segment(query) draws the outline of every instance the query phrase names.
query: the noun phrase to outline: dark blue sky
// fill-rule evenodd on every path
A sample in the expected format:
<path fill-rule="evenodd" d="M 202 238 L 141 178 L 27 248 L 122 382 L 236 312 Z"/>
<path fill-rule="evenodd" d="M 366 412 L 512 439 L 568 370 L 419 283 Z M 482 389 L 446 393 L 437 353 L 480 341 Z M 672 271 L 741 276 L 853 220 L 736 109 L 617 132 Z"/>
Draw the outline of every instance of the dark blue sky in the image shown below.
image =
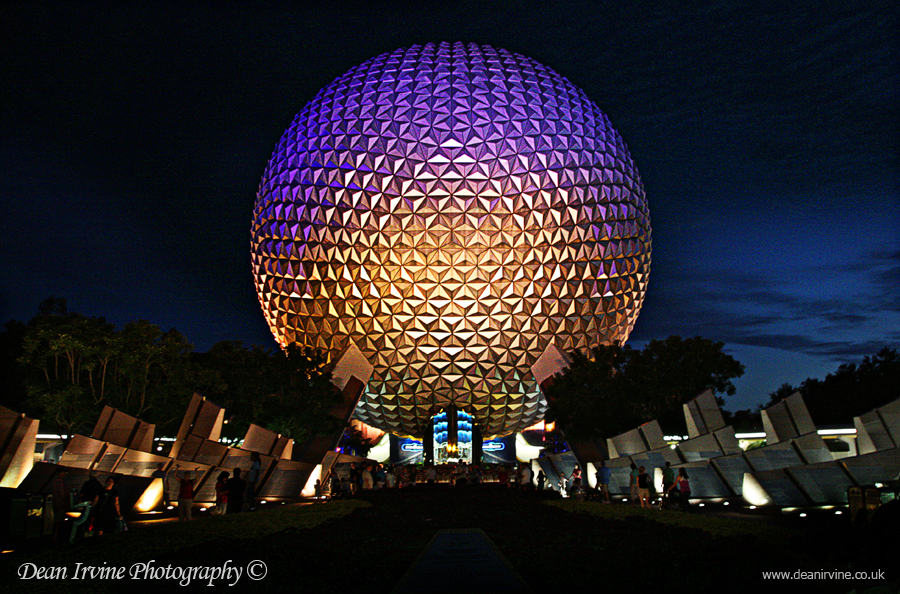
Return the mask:
<path fill-rule="evenodd" d="M 729 408 L 753 406 L 784 382 L 796 383 L 900 343 L 900 143 L 897 130 L 900 59 L 898 5 L 894 2 L 653 3 L 654 9 L 618 2 L 491 3 L 470 1 L 439 8 L 422 2 L 372 8 L 368 3 L 340 3 L 312 9 L 285 3 L 263 7 L 234 2 L 216 8 L 153 3 L 101 9 L 88 2 L 2 9 L 2 97 L 0 127 L 0 320 L 31 318 L 44 297 L 67 297 L 71 309 L 121 324 L 138 318 L 181 330 L 200 351 L 225 338 L 274 346 L 256 299 L 249 264 L 249 228 L 256 187 L 277 140 L 294 116 L 317 90 L 353 66 L 377 54 L 425 41 L 474 41 L 528 55 L 567 76 L 601 107 L 627 142 L 644 181 L 653 223 L 653 260 L 648 297 L 631 339 L 637 343 L 674 334 L 720 339 L 748 369 Z"/>

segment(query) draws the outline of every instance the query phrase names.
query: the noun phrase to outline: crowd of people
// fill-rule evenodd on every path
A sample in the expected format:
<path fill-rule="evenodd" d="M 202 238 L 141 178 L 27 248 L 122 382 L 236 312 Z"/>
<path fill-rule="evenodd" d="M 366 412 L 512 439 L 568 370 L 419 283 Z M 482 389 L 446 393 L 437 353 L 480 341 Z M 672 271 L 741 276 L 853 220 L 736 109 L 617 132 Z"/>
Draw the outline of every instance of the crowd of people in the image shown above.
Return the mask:
<path fill-rule="evenodd" d="M 503 486 L 532 490 L 536 488 L 533 480 L 533 474 L 529 464 L 509 465 L 469 464 L 463 461 L 456 463 L 418 465 L 393 466 L 370 462 L 335 465 L 327 475 L 327 486 L 318 483 L 315 495 L 334 499 L 350 497 L 362 491 L 373 489 L 402 489 L 417 485 L 447 484 L 451 486 L 474 485 L 485 483 L 496 483 Z M 538 488 L 544 489 L 545 479 L 542 472 L 538 477 Z"/>
<path fill-rule="evenodd" d="M 53 497 L 55 525 L 55 539 L 61 541 L 74 541 L 77 535 L 103 535 L 127 530 L 117 485 L 121 476 L 110 474 L 102 484 L 96 471 L 91 471 L 79 489 L 71 489 L 67 478 L 68 470 L 59 469 L 51 486 Z M 256 510 L 257 496 L 257 484 L 261 475 L 261 457 L 257 452 L 250 455 L 250 469 L 245 473 L 239 468 L 235 468 L 231 473 L 223 471 L 218 475 L 215 485 L 215 504 L 210 510 L 213 515 L 233 514 Z M 178 520 L 183 522 L 192 520 L 195 495 L 202 474 L 198 466 L 192 470 L 184 469 L 177 463 L 171 471 L 165 470 L 165 464 L 160 463 L 150 477 L 160 481 L 163 505 L 170 509 L 177 506 Z M 177 493 L 176 501 L 172 502 L 172 493 Z"/>
<path fill-rule="evenodd" d="M 214 485 L 215 503 L 211 510 L 212 515 L 229 515 L 249 511 L 256 511 L 257 497 L 257 486 L 261 473 L 261 456 L 257 453 L 252 453 L 250 467 L 246 474 L 239 468 L 234 468 L 231 473 L 224 471 L 220 472 Z M 179 465 L 176 464 L 175 476 L 178 483 L 178 503 L 179 521 L 188 521 L 192 519 L 192 511 L 196 488 L 201 475 L 196 471 L 178 471 Z M 168 477 L 161 465 L 159 469 L 153 476 L 163 481 L 163 491 L 167 499 L 169 494 Z"/>
<path fill-rule="evenodd" d="M 691 511 L 690 503 L 691 491 L 689 476 L 685 468 L 680 468 L 676 474 L 670 462 L 666 462 L 662 472 L 662 489 L 660 493 L 660 509 L 679 509 L 687 512 Z M 651 508 L 651 493 L 653 489 L 653 482 L 649 473 L 645 467 L 632 463 L 629 476 L 630 484 L 630 495 L 632 504 L 647 508 Z M 600 471 L 598 469 L 598 484 Z"/>
<path fill-rule="evenodd" d="M 416 485 L 444 484 L 457 485 L 492 483 L 512 488 L 542 491 L 552 486 L 542 470 L 534 477 L 530 464 L 506 465 L 486 465 L 459 463 L 432 465 L 387 466 L 379 463 L 366 462 L 337 465 L 327 474 L 326 485 L 317 480 L 315 498 L 348 498 L 366 490 L 404 488 Z M 610 486 L 612 472 L 605 462 L 600 462 L 595 473 L 596 488 L 589 487 L 580 466 L 576 464 L 570 474 L 559 473 L 557 487 L 562 496 L 583 500 L 595 500 L 607 504 L 611 503 Z M 687 472 L 683 467 L 676 473 L 667 462 L 663 472 L 663 489 L 660 493 L 660 509 L 679 509 L 690 511 L 690 484 Z M 645 467 L 632 464 L 630 476 L 630 500 L 633 505 L 650 508 L 654 491 L 653 480 Z"/>
<path fill-rule="evenodd" d="M 561 495 L 581 500 L 596 500 L 606 504 L 611 503 L 610 484 L 612 473 L 605 461 L 600 461 L 595 472 L 596 488 L 590 488 L 584 480 L 581 467 L 576 463 L 570 475 L 563 473 L 559 475 L 558 487 Z M 660 509 L 680 509 L 684 511 L 691 511 L 690 503 L 691 491 L 689 477 L 685 468 L 679 468 L 677 475 L 668 461 L 662 471 L 662 492 L 656 493 L 660 498 Z M 630 489 L 630 500 L 633 505 L 650 508 L 653 501 L 654 487 L 651 472 L 644 467 L 631 464 L 631 471 L 629 475 Z M 543 489 L 546 479 L 541 471 L 537 477 L 538 489 Z"/>
<path fill-rule="evenodd" d="M 100 535 L 123 531 L 127 528 L 123 516 L 119 492 L 117 488 L 118 476 L 111 475 L 101 482 L 96 471 L 91 471 L 79 490 L 69 489 L 67 477 L 68 471 L 62 468 L 56 475 L 51 486 L 51 492 L 53 496 L 54 524 L 54 536 L 57 541 L 74 541 L 76 535 L 85 533 Z"/>
<path fill-rule="evenodd" d="M 400 489 L 418 485 L 448 484 L 454 486 L 494 483 L 504 487 L 525 490 L 543 490 L 551 486 L 543 471 L 534 476 L 530 464 L 524 463 L 518 465 L 454 463 L 450 464 L 393 466 L 369 462 L 336 465 L 329 471 L 324 482 L 316 480 L 315 497 L 335 499 L 353 497 L 362 491 L 381 489 Z M 103 484 L 92 471 L 78 493 L 78 505 L 88 514 L 84 532 L 100 535 L 125 530 L 116 477 L 111 474 Z M 212 515 L 230 515 L 256 509 L 257 484 L 261 474 L 261 457 L 254 452 L 247 474 L 239 468 L 219 473 L 215 485 L 215 504 L 211 509 Z M 162 463 L 151 476 L 161 481 L 164 505 L 169 506 L 173 486 L 177 489 L 178 521 L 191 521 L 196 489 L 201 475 L 198 468 L 181 470 L 177 463 L 173 472 L 174 484 L 170 484 L 170 477 Z M 570 475 L 560 473 L 558 487 L 562 496 L 580 499 L 596 499 L 603 503 L 611 503 L 609 487 L 612 472 L 605 462 L 600 462 L 595 474 L 597 488 L 591 489 L 585 484 L 581 468 L 576 464 Z M 691 487 L 688 474 L 683 467 L 676 473 L 668 461 L 662 471 L 662 490 L 660 494 L 660 509 L 679 509 L 690 512 Z M 654 482 L 646 468 L 632 464 L 630 475 L 630 499 L 633 505 L 650 508 Z M 66 513 L 74 503 L 66 488 L 65 471 L 60 471 L 54 484 L 55 507 L 58 539 L 69 538 L 60 531 L 61 521 L 74 516 Z"/>

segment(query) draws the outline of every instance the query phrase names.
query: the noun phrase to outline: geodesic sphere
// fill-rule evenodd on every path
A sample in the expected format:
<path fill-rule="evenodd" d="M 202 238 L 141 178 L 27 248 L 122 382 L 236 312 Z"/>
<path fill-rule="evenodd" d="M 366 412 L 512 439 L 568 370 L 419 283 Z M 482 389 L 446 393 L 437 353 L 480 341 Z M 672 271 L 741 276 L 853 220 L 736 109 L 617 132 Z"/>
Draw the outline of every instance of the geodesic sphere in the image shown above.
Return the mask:
<path fill-rule="evenodd" d="M 355 413 L 357 419 L 391 433 L 422 436 L 429 417 L 452 403 L 473 414 L 485 437 L 523 429 L 541 419 L 547 407 L 530 368 L 551 343 L 564 351 L 628 339 L 646 292 L 651 250 L 649 213 L 641 180 L 622 139 L 596 105 L 565 78 L 527 57 L 486 46 L 441 43 L 396 50 L 362 63 L 320 91 L 299 113 L 278 143 L 259 187 L 252 224 L 252 267 L 263 310 L 277 341 L 321 348 L 334 356 L 353 342 L 375 368 Z"/>

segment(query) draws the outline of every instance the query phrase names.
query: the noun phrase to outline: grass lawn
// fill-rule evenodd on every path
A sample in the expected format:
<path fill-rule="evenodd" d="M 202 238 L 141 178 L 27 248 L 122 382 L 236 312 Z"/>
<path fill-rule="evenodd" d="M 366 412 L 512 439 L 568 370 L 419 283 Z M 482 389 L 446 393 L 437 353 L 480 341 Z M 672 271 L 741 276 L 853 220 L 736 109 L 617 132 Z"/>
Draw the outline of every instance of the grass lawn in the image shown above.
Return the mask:
<path fill-rule="evenodd" d="M 418 487 L 401 491 L 370 492 L 360 499 L 303 506 L 288 506 L 235 516 L 202 518 L 186 524 L 164 524 L 133 529 L 126 534 L 89 539 L 74 546 L 54 545 L 38 552 L 8 554 L 1 558 L 0 590 L 12 592 L 162 592 L 200 589 L 207 592 L 206 580 L 196 580 L 185 589 L 174 580 L 72 580 L 76 564 L 130 568 L 133 564 L 153 560 L 155 567 L 228 566 L 245 570 L 232 592 L 390 592 L 439 529 L 481 528 L 534 592 L 570 591 L 751 592 L 784 591 L 849 592 L 860 585 L 850 581 L 765 582 L 761 571 L 892 569 L 897 559 L 867 544 L 862 536 L 846 526 L 808 524 L 801 529 L 786 529 L 763 522 L 637 509 L 629 506 L 554 500 L 486 485 L 459 489 Z M 68 568 L 67 580 L 20 580 L 15 575 L 22 563 Z M 246 573 L 248 564 L 263 561 L 268 572 L 262 580 L 250 580 Z M 226 580 L 220 578 L 215 586 L 227 588 Z"/>

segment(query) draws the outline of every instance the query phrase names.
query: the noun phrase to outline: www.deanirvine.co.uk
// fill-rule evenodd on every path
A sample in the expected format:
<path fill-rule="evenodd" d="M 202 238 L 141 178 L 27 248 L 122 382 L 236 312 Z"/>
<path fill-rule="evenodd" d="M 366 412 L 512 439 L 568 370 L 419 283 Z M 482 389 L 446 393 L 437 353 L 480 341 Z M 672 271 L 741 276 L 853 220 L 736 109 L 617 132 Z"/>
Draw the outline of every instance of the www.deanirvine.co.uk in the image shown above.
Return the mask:
<path fill-rule="evenodd" d="M 797 570 L 795 571 L 763 571 L 762 576 L 764 580 L 773 579 L 801 580 L 808 579 L 830 579 L 881 580 L 885 579 L 883 570 L 871 571 L 850 571 L 830 570 L 808 571 Z"/>

